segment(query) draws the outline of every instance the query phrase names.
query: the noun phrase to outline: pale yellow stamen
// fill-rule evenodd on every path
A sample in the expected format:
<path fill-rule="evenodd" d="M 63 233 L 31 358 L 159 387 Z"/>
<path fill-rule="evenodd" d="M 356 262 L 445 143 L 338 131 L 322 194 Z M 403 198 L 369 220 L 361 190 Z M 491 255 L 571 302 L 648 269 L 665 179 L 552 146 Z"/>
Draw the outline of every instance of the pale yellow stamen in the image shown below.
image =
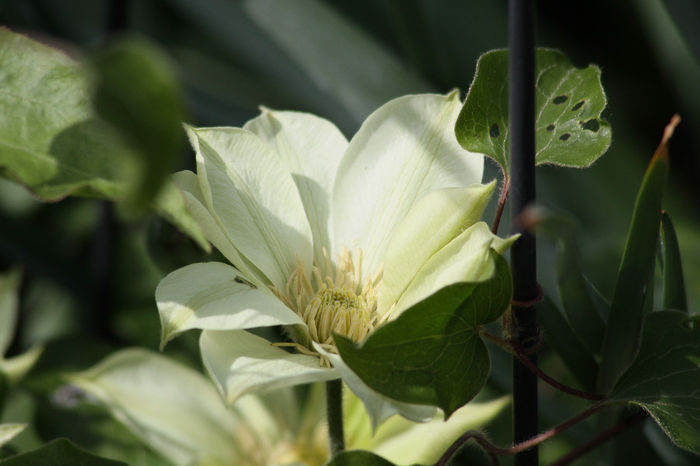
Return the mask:
<path fill-rule="evenodd" d="M 324 274 L 316 263 L 313 267 L 309 277 L 305 272 L 301 261 L 289 277 L 283 292 L 275 288 L 271 289 L 283 302 L 297 313 L 308 326 L 311 338 L 329 352 L 337 352 L 333 340 L 334 332 L 355 341 L 361 341 L 377 326 L 379 319 L 377 312 L 377 295 L 383 272 L 381 267 L 373 276 L 363 282 L 361 275 L 362 251 L 358 250 L 353 261 L 353 256 L 347 249 L 343 248 L 334 266 L 324 248 Z M 315 352 L 297 343 L 283 345 L 291 345 L 303 353 Z M 321 358 L 322 365 L 329 365 L 325 358 Z"/>

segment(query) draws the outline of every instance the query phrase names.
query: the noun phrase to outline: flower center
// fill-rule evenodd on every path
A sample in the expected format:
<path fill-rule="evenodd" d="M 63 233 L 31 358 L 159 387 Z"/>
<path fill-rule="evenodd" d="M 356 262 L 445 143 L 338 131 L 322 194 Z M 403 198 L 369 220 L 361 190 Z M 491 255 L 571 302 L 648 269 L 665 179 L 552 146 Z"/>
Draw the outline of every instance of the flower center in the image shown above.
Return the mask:
<path fill-rule="evenodd" d="M 325 251 L 324 275 L 319 264 L 314 264 L 310 278 L 304 272 L 303 264 L 299 263 L 287 282 L 285 292 L 275 289 L 271 290 L 302 318 L 308 327 L 311 338 L 329 351 L 337 352 L 333 340 L 334 332 L 355 341 L 362 341 L 377 325 L 378 320 L 377 309 L 377 292 L 381 282 L 382 268 L 369 280 L 361 280 L 360 271 L 362 255 L 359 249 L 355 255 L 356 261 L 348 250 L 343 248 L 334 266 Z"/>

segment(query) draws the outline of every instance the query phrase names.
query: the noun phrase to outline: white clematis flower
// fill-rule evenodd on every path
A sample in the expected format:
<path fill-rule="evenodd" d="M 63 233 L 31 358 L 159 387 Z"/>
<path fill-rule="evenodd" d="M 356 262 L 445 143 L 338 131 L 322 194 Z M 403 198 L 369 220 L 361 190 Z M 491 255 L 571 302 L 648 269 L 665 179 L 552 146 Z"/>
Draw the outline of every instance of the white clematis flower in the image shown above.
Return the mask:
<path fill-rule="evenodd" d="M 198 263 L 176 270 L 163 279 L 155 292 L 162 324 L 162 344 L 187 329 L 202 329 L 200 345 L 204 363 L 228 404 L 250 392 L 341 377 L 364 402 L 375 426 L 396 411 L 412 419 L 430 419 L 435 409 L 392 401 L 371 390 L 344 364 L 333 343 L 333 332 L 360 342 L 377 327 L 450 283 L 487 280 L 494 269 L 487 252 L 492 247 L 502 252 L 511 242 L 497 238 L 479 218 L 495 184 L 481 185 L 484 156 L 467 152 L 458 145 L 452 130 L 461 106 L 457 91 L 447 95 L 412 95 L 393 100 L 372 113 L 349 143 L 329 121 L 306 113 L 267 110 L 241 128 L 186 128 L 197 159 L 197 174 L 186 171 L 174 175 L 190 210 L 201 225 L 207 238 L 231 263 Z M 283 325 L 293 340 L 290 351 L 251 333 L 246 329 Z"/>

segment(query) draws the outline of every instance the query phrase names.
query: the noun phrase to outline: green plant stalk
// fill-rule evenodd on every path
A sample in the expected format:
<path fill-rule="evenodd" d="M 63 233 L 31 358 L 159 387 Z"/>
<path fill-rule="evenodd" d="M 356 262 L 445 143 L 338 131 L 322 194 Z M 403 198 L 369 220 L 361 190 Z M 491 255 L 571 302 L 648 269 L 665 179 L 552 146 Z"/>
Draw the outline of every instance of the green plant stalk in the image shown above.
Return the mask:
<path fill-rule="evenodd" d="M 343 451 L 345 447 L 342 406 L 342 380 L 339 379 L 326 382 L 326 390 L 327 418 L 329 434 L 331 458 Z"/>

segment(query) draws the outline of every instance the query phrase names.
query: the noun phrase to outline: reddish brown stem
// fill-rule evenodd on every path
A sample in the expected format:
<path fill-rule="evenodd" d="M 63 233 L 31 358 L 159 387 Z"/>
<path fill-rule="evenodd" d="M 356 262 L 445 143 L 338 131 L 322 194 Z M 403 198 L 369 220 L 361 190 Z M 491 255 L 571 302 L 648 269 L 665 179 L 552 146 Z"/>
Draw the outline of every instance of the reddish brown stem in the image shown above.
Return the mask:
<path fill-rule="evenodd" d="M 607 405 L 603 403 L 597 403 L 566 421 L 523 442 L 516 444 L 509 448 L 500 448 L 490 443 L 483 434 L 473 431 L 469 431 L 458 438 L 439 459 L 435 466 L 445 466 L 455 453 L 468 441 L 473 439 L 485 450 L 490 454 L 493 462 L 494 455 L 503 456 L 513 455 L 529 449 L 547 440 L 584 420 L 605 406 Z"/>
<path fill-rule="evenodd" d="M 534 374 L 546 383 L 555 388 L 565 393 L 581 398 L 596 401 L 604 400 L 606 397 L 600 394 L 582 391 L 559 382 L 546 374 L 537 366 L 532 362 L 522 349 L 516 342 L 496 336 L 481 328 L 479 334 L 495 342 L 500 346 L 508 351 L 519 359 L 521 363 L 525 366 Z"/>
<path fill-rule="evenodd" d="M 605 396 L 600 394 L 583 391 L 577 389 L 561 383 L 544 373 L 540 368 L 533 364 L 531 360 L 524 354 L 516 350 L 516 355 L 520 361 L 525 366 L 538 377 L 546 383 L 555 388 L 565 393 L 581 398 L 595 401 L 599 401 L 605 399 Z"/>
<path fill-rule="evenodd" d="M 501 219 L 508 196 L 510 189 L 510 181 L 508 175 L 504 173 L 504 181 L 500 192 L 496 214 L 492 226 L 492 233 L 497 234 Z"/>
<path fill-rule="evenodd" d="M 639 412 L 629 417 L 618 424 L 602 433 L 586 443 L 577 447 L 550 465 L 551 466 L 564 466 L 569 464 L 603 443 L 636 424 L 646 419 L 647 415 L 643 412 Z"/>

